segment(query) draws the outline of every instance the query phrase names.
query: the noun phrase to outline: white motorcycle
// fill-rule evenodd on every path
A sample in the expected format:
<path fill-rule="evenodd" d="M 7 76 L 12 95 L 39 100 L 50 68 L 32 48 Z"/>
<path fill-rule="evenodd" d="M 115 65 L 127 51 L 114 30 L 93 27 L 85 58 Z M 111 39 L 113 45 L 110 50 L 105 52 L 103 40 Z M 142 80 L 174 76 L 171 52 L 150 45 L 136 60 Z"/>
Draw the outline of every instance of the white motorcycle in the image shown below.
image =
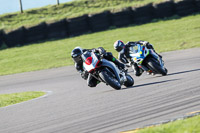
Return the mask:
<path fill-rule="evenodd" d="M 117 90 L 121 89 L 122 84 L 123 85 L 127 87 L 133 86 L 134 82 L 133 78 L 129 75 L 127 74 L 127 70 L 122 70 L 118 69 L 118 68 L 114 63 L 103 58 L 102 58 L 103 56 L 97 53 L 95 53 L 91 51 L 87 51 L 82 54 L 83 64 L 84 69 L 88 72 L 95 78 L 99 81 L 102 82 L 106 83 L 108 85 Z"/>

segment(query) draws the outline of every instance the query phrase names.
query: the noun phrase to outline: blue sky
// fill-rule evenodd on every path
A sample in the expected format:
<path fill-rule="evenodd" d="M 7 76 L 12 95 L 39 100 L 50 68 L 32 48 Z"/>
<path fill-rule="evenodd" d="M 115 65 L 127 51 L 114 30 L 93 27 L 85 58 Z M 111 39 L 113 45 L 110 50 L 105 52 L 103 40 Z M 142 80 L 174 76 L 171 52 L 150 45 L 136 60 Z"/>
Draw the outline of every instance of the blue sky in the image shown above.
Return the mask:
<path fill-rule="evenodd" d="M 0 14 L 9 13 L 20 11 L 19 0 L 0 0 Z M 34 8 L 40 7 L 44 6 L 57 4 L 57 0 L 22 0 L 23 8 L 23 10 Z M 59 3 L 63 3 L 71 1 L 73 0 L 71 0 L 58 0 L 61 2 Z"/>

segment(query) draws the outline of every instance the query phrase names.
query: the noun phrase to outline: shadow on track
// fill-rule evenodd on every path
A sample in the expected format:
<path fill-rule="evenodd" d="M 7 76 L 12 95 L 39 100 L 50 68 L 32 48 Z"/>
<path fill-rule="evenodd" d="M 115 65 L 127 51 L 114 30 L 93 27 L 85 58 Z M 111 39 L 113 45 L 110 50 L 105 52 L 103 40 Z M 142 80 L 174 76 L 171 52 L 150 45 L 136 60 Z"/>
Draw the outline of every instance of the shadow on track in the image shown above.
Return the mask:
<path fill-rule="evenodd" d="M 124 88 L 121 90 L 128 89 L 139 87 L 147 86 L 157 84 L 161 84 L 166 82 L 170 82 L 178 80 L 181 80 L 179 79 L 170 79 L 172 80 L 167 80 L 155 82 L 148 83 L 137 85 L 133 85 L 132 87 Z"/>
<path fill-rule="evenodd" d="M 167 76 L 175 75 L 180 74 L 191 72 L 198 71 L 200 71 L 200 69 L 192 69 L 194 70 L 190 70 L 178 72 L 167 74 Z"/>
<path fill-rule="evenodd" d="M 144 86 L 148 86 L 156 84 L 161 84 L 166 82 L 170 82 L 178 80 L 181 80 L 179 79 L 170 79 L 172 80 L 167 80 L 155 82 L 147 83 L 138 85 L 134 85 L 131 87 L 126 87 L 128 88 L 125 87 L 124 89 L 124 87 L 120 90 L 123 90 L 135 88 Z M 191 72 L 200 71 L 200 69 L 195 69 L 191 70 L 183 71 L 167 74 L 166 76 L 168 76 L 180 74 L 187 73 Z M 149 78 L 154 78 L 163 77 L 163 76 L 158 75 L 155 77 L 151 77 Z M 107 91 L 105 92 L 116 91 L 114 89 L 112 90 Z"/>

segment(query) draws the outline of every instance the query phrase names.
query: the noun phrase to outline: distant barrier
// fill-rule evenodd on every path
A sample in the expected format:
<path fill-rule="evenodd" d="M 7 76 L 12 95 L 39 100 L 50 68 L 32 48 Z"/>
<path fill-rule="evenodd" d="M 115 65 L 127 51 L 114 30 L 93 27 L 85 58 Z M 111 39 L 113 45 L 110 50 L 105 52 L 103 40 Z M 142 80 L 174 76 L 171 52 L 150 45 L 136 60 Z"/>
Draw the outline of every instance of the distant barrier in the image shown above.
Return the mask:
<path fill-rule="evenodd" d="M 24 33 L 25 29 L 24 27 L 21 27 L 13 31 L 9 32 L 4 36 L 5 42 L 7 46 L 7 47 L 12 48 L 10 47 L 14 47 L 18 45 L 22 45 L 25 44 L 25 39 L 24 41 L 25 37 L 25 31 Z"/>
<path fill-rule="evenodd" d="M 4 31 L 2 30 L 0 30 L 0 48 L 1 48 L 5 39 L 4 38 Z"/>
<path fill-rule="evenodd" d="M 154 9 L 153 13 L 155 18 L 163 18 L 173 16 L 175 12 L 175 6 L 173 2 L 174 1 L 166 1 L 168 2 L 161 3 L 154 5 L 153 9 L 154 7 Z"/>
<path fill-rule="evenodd" d="M 17 46 L 21 46 L 40 41 L 43 41 L 49 39 L 68 38 L 66 37 L 76 36 L 91 32 L 96 32 L 106 30 L 111 26 L 120 27 L 127 26 L 131 24 L 142 24 L 147 23 L 155 19 L 163 18 L 168 17 L 175 15 L 184 16 L 189 15 L 195 12 L 200 12 L 200 0 L 184 0 L 177 2 L 172 1 L 166 1 L 158 4 L 154 4 L 150 3 L 141 7 L 132 8 L 134 7 L 129 7 L 122 10 L 114 13 L 107 11 L 100 13 L 95 14 L 85 15 L 79 17 L 68 19 L 63 19 L 52 23 L 48 23 L 44 22 L 34 26 L 28 27 L 21 27 L 15 30 L 5 33 L 1 29 L 0 34 L 0 48 L 4 42 L 9 48 Z"/>
<path fill-rule="evenodd" d="M 90 31 L 88 20 L 88 15 L 85 15 L 83 16 L 70 19 L 67 19 L 67 24 L 68 32 L 70 36 L 75 36 L 80 35 L 86 33 Z"/>
<path fill-rule="evenodd" d="M 47 24 L 47 36 L 45 37 L 50 38 L 57 38 L 55 39 L 63 38 L 67 37 L 68 33 L 67 28 L 67 23 L 66 19 L 62 19 L 62 20 L 55 22 Z"/>
<path fill-rule="evenodd" d="M 113 13 L 111 13 L 111 23 L 113 26 L 120 27 L 126 26 L 133 23 L 132 19 L 134 16 L 133 17 L 133 12 L 132 8 L 127 8 L 119 12 Z"/>
<path fill-rule="evenodd" d="M 88 20 L 90 28 L 92 32 L 102 31 L 108 29 L 111 25 L 111 18 L 110 20 L 111 13 L 108 11 L 100 13 L 97 14 L 89 15 L 89 20 Z"/>
<path fill-rule="evenodd" d="M 184 1 L 180 1 L 176 3 L 175 4 L 176 14 L 180 16 L 184 16 L 194 13 L 196 10 L 195 1 L 193 0 L 186 0 Z"/>
<path fill-rule="evenodd" d="M 154 17 L 153 11 L 154 9 L 152 5 L 153 4 L 149 4 L 141 7 L 135 8 L 133 8 L 134 13 L 134 17 L 133 20 L 135 21 L 132 21 L 136 24 L 141 24 L 146 23 L 151 21 Z"/>
<path fill-rule="evenodd" d="M 196 0 L 195 3 L 196 7 L 198 12 L 200 12 L 200 0 Z"/>
<path fill-rule="evenodd" d="M 38 41 L 48 39 L 46 38 L 47 34 L 47 25 L 44 21 L 43 23 L 41 23 L 37 25 L 30 27 L 29 27 L 24 30 L 25 36 L 24 34 L 25 39 L 25 43 L 29 43 L 36 42 Z"/>

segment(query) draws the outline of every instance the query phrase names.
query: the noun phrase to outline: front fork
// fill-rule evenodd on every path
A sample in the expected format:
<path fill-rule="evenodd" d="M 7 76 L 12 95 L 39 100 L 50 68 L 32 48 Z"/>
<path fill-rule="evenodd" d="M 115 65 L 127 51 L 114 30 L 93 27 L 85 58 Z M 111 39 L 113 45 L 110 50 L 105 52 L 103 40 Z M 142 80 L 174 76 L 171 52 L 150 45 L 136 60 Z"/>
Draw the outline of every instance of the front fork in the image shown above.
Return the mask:
<path fill-rule="evenodd" d="M 126 83 L 127 79 L 126 74 L 127 70 L 121 70 L 119 76 L 120 74 L 120 82 L 121 86 L 125 81 Z"/>

